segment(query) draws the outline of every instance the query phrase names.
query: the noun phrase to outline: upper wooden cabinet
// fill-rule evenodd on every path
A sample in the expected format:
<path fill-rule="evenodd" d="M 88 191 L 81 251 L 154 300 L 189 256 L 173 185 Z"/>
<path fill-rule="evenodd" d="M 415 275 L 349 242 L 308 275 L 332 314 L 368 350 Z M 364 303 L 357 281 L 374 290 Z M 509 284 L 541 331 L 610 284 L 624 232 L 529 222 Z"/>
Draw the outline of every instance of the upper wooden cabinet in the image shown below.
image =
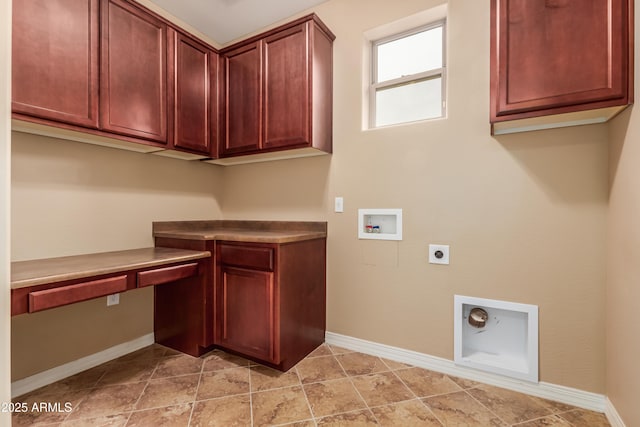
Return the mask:
<path fill-rule="evenodd" d="M 15 115 L 55 120 L 60 122 L 92 128 L 98 128 L 98 118 L 99 10 L 98 0 L 85 1 L 69 0 L 21 0 L 13 2 L 12 73 L 12 109 Z"/>
<path fill-rule="evenodd" d="M 608 0 L 581 2 L 573 0 L 491 0 L 491 122 L 496 133 L 513 128 L 524 130 L 564 125 L 568 122 L 593 122 L 604 121 L 633 101 L 633 71 L 632 38 L 633 18 L 631 0 Z"/>
<path fill-rule="evenodd" d="M 225 75 L 225 122 L 224 143 L 220 147 L 220 155 L 232 155 L 236 154 L 254 152 L 262 148 L 262 69 L 262 44 L 260 40 L 233 49 L 224 53 Z"/>
<path fill-rule="evenodd" d="M 167 27 L 164 22 L 122 0 L 108 0 L 102 2 L 102 39 L 101 100 L 101 128 L 108 131 L 163 142 L 167 142 L 167 79 L 166 75 Z"/>
<path fill-rule="evenodd" d="M 322 154 L 332 152 L 332 44 L 335 37 L 316 15 L 312 14 L 229 47 L 219 56 L 216 50 L 132 0 L 13 0 L 13 104 L 14 130 L 18 130 L 187 159 L 225 158 L 207 161 L 223 164 Z"/>
<path fill-rule="evenodd" d="M 309 149 L 319 152 L 330 153 L 332 148 L 332 43 L 335 37 L 315 15 L 310 15 L 223 50 L 225 69 L 225 114 L 224 138 L 219 151 L 220 158 L 243 154 L 255 154 L 288 149 Z"/>
<path fill-rule="evenodd" d="M 273 148 L 304 145 L 311 141 L 310 134 L 312 126 L 308 118 L 312 112 L 309 102 L 311 97 L 310 64 L 307 54 L 309 23 L 305 23 L 265 38 L 263 42 L 263 47 L 265 60 L 264 65 L 264 134 L 263 148 Z"/>
<path fill-rule="evenodd" d="M 212 154 L 212 147 L 217 143 L 217 118 L 218 112 L 217 103 L 218 55 L 208 47 L 182 32 L 173 29 L 169 29 L 170 92 L 173 106 L 170 141 L 170 146 L 192 152 L 207 155 Z"/>
<path fill-rule="evenodd" d="M 192 158 L 209 158 L 215 155 L 218 132 L 218 88 L 219 72 L 217 51 L 176 28 L 166 20 L 129 0 L 13 0 L 13 117 L 19 119 L 16 129 L 104 145 L 125 147 L 138 151 L 174 153 L 173 157 Z"/>

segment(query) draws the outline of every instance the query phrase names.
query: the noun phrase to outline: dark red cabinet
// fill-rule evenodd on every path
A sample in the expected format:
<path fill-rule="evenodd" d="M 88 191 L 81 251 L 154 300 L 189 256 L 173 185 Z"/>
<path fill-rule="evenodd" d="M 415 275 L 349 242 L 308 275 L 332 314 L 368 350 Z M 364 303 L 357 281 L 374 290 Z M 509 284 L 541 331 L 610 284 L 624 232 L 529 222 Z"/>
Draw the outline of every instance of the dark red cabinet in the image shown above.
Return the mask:
<path fill-rule="evenodd" d="M 68 124 L 94 128 L 98 128 L 99 5 L 98 0 L 83 1 L 71 0 L 22 0 L 13 2 L 12 75 L 12 109 L 15 115 L 54 120 Z"/>
<path fill-rule="evenodd" d="M 630 0 L 609 0 L 582 2 L 562 0 L 491 0 L 491 123 L 609 107 L 625 106 L 633 101 L 633 57 L 632 53 L 633 15 Z"/>
<path fill-rule="evenodd" d="M 219 301 L 217 316 L 218 324 L 216 342 L 225 348 L 275 364 L 279 363 L 278 342 L 275 325 L 275 306 L 276 300 L 274 278 L 274 272 L 245 269 L 227 266 L 223 264 L 220 268 L 218 288 Z"/>
<path fill-rule="evenodd" d="M 102 38 L 101 97 L 101 128 L 107 131 L 162 142 L 167 142 L 167 79 L 166 75 L 167 27 L 164 22 L 122 0 L 107 0 L 102 2 Z"/>
<path fill-rule="evenodd" d="M 262 70 L 262 43 L 258 41 L 247 44 L 226 52 L 224 56 L 225 72 L 225 124 L 224 143 L 220 147 L 220 156 L 226 156 L 254 152 L 262 148 Z"/>
<path fill-rule="evenodd" d="M 213 157 L 217 150 L 219 111 L 218 82 L 219 78 L 218 55 L 214 49 L 174 27 L 162 18 L 129 0 L 13 0 L 13 115 L 17 119 L 118 139 L 198 154 L 204 158 Z"/>
<path fill-rule="evenodd" d="M 189 36 L 173 29 L 169 29 L 170 49 L 170 63 L 169 67 L 173 109 L 172 132 L 170 136 L 170 145 L 175 148 L 206 155 L 210 155 L 216 142 L 217 126 L 217 83 L 218 55 L 208 47 Z"/>
<path fill-rule="evenodd" d="M 310 103 L 310 92 L 309 63 L 307 55 L 308 47 L 308 28 L 306 22 L 266 38 L 262 41 L 265 59 L 264 68 L 264 91 L 265 95 L 264 104 L 264 138 L 263 147 L 268 148 L 274 148 L 301 145 L 307 144 L 310 140 L 309 116 L 311 112 Z"/>
<path fill-rule="evenodd" d="M 216 242 L 216 256 L 214 344 L 254 359 L 281 370 L 287 370 L 324 341 L 326 297 L 325 292 L 326 239 L 316 239 L 283 244 Z"/>
<path fill-rule="evenodd" d="M 306 148 L 331 153 L 332 146 L 332 44 L 335 37 L 315 15 L 309 15 L 268 32 L 232 46 L 222 51 L 225 65 L 225 112 L 224 143 L 220 146 L 219 157 L 228 157 L 243 154 L 255 154 L 289 149 Z"/>
<path fill-rule="evenodd" d="M 220 57 L 217 51 L 131 0 L 14 0 L 13 65 L 13 116 L 24 121 L 152 146 L 147 151 L 160 151 L 167 156 L 192 159 L 226 157 L 301 149 L 290 156 L 276 153 L 271 158 L 296 157 L 332 152 L 332 44 L 335 37 L 315 14 L 309 15 L 227 48 Z M 24 125 L 21 129 L 28 132 L 49 132 L 34 126 Z M 75 139 L 98 143 L 103 141 L 76 135 Z M 221 159 L 220 164 L 243 163 L 232 159 Z"/>

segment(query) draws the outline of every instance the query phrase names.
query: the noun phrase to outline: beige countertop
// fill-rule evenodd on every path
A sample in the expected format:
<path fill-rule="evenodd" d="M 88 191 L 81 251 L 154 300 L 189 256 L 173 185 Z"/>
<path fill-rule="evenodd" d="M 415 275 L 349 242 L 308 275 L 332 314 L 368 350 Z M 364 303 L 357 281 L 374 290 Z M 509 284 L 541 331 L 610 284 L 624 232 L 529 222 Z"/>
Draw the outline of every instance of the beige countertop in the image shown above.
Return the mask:
<path fill-rule="evenodd" d="M 157 237 L 196 240 L 214 240 L 244 242 L 273 243 L 281 244 L 327 237 L 327 222 L 264 221 L 253 221 L 219 220 L 217 221 L 192 221 L 170 222 L 153 222 L 153 236 Z"/>
<path fill-rule="evenodd" d="M 101 275 L 124 271 L 160 266 L 178 262 L 194 260 L 209 257 L 210 253 L 206 251 L 197 251 L 157 247 L 100 253 L 25 261 L 11 262 L 11 289 L 17 289 L 32 286 Z"/>

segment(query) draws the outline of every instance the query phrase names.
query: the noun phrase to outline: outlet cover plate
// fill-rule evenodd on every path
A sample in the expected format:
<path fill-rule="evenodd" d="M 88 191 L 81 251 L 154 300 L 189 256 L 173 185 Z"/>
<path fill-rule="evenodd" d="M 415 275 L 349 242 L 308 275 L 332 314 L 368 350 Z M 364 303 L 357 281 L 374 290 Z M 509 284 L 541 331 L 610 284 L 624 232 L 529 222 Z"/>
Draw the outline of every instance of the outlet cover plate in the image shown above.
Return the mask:
<path fill-rule="evenodd" d="M 119 293 L 115 293 L 117 294 L 108 295 L 107 298 L 107 306 L 110 306 L 119 304 Z"/>
<path fill-rule="evenodd" d="M 429 263 L 434 264 L 440 264 L 449 265 L 449 245 L 431 244 L 429 246 Z M 436 255 L 437 252 L 441 253 L 441 257 L 439 259 Z"/>

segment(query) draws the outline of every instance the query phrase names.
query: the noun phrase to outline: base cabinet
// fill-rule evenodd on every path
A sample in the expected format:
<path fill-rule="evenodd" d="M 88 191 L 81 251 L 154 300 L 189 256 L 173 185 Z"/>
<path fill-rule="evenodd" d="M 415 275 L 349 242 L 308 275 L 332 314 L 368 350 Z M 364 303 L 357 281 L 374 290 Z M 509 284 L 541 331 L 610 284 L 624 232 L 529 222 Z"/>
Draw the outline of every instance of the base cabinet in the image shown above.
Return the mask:
<path fill-rule="evenodd" d="M 214 336 L 215 345 L 284 371 L 288 370 L 324 341 L 326 318 L 325 260 L 326 254 L 326 238 L 283 244 L 216 242 L 216 268 Z"/>
<path fill-rule="evenodd" d="M 214 341 L 216 345 L 281 370 L 288 370 L 324 341 L 326 317 L 326 291 L 325 287 L 326 239 L 317 239 L 284 244 L 221 242 L 216 243 L 216 267 Z"/>
<path fill-rule="evenodd" d="M 240 234 L 242 241 L 219 240 L 212 238 L 198 238 L 198 232 L 188 232 L 185 238 L 175 237 L 180 232 L 169 232 L 173 237 L 155 236 L 155 245 L 169 248 L 208 251 L 213 255 L 200 263 L 200 271 L 204 272 L 203 281 L 199 284 L 186 280 L 179 285 L 155 286 L 156 341 L 175 349 L 197 356 L 217 347 L 285 372 L 324 342 L 326 326 L 326 237 L 313 237 L 306 240 L 287 241 L 279 243 L 266 243 L 249 239 L 246 234 Z M 258 224 L 263 227 L 274 225 L 266 222 Z M 265 236 L 263 231 L 257 233 L 258 239 Z M 203 235 L 215 235 L 215 232 L 207 232 Z"/>
<path fill-rule="evenodd" d="M 234 351 L 273 363 L 279 363 L 279 356 L 275 350 L 279 347 L 275 333 L 275 304 L 274 273 L 243 269 L 222 265 L 220 269 L 219 296 L 218 327 L 217 340 L 218 344 Z"/>

